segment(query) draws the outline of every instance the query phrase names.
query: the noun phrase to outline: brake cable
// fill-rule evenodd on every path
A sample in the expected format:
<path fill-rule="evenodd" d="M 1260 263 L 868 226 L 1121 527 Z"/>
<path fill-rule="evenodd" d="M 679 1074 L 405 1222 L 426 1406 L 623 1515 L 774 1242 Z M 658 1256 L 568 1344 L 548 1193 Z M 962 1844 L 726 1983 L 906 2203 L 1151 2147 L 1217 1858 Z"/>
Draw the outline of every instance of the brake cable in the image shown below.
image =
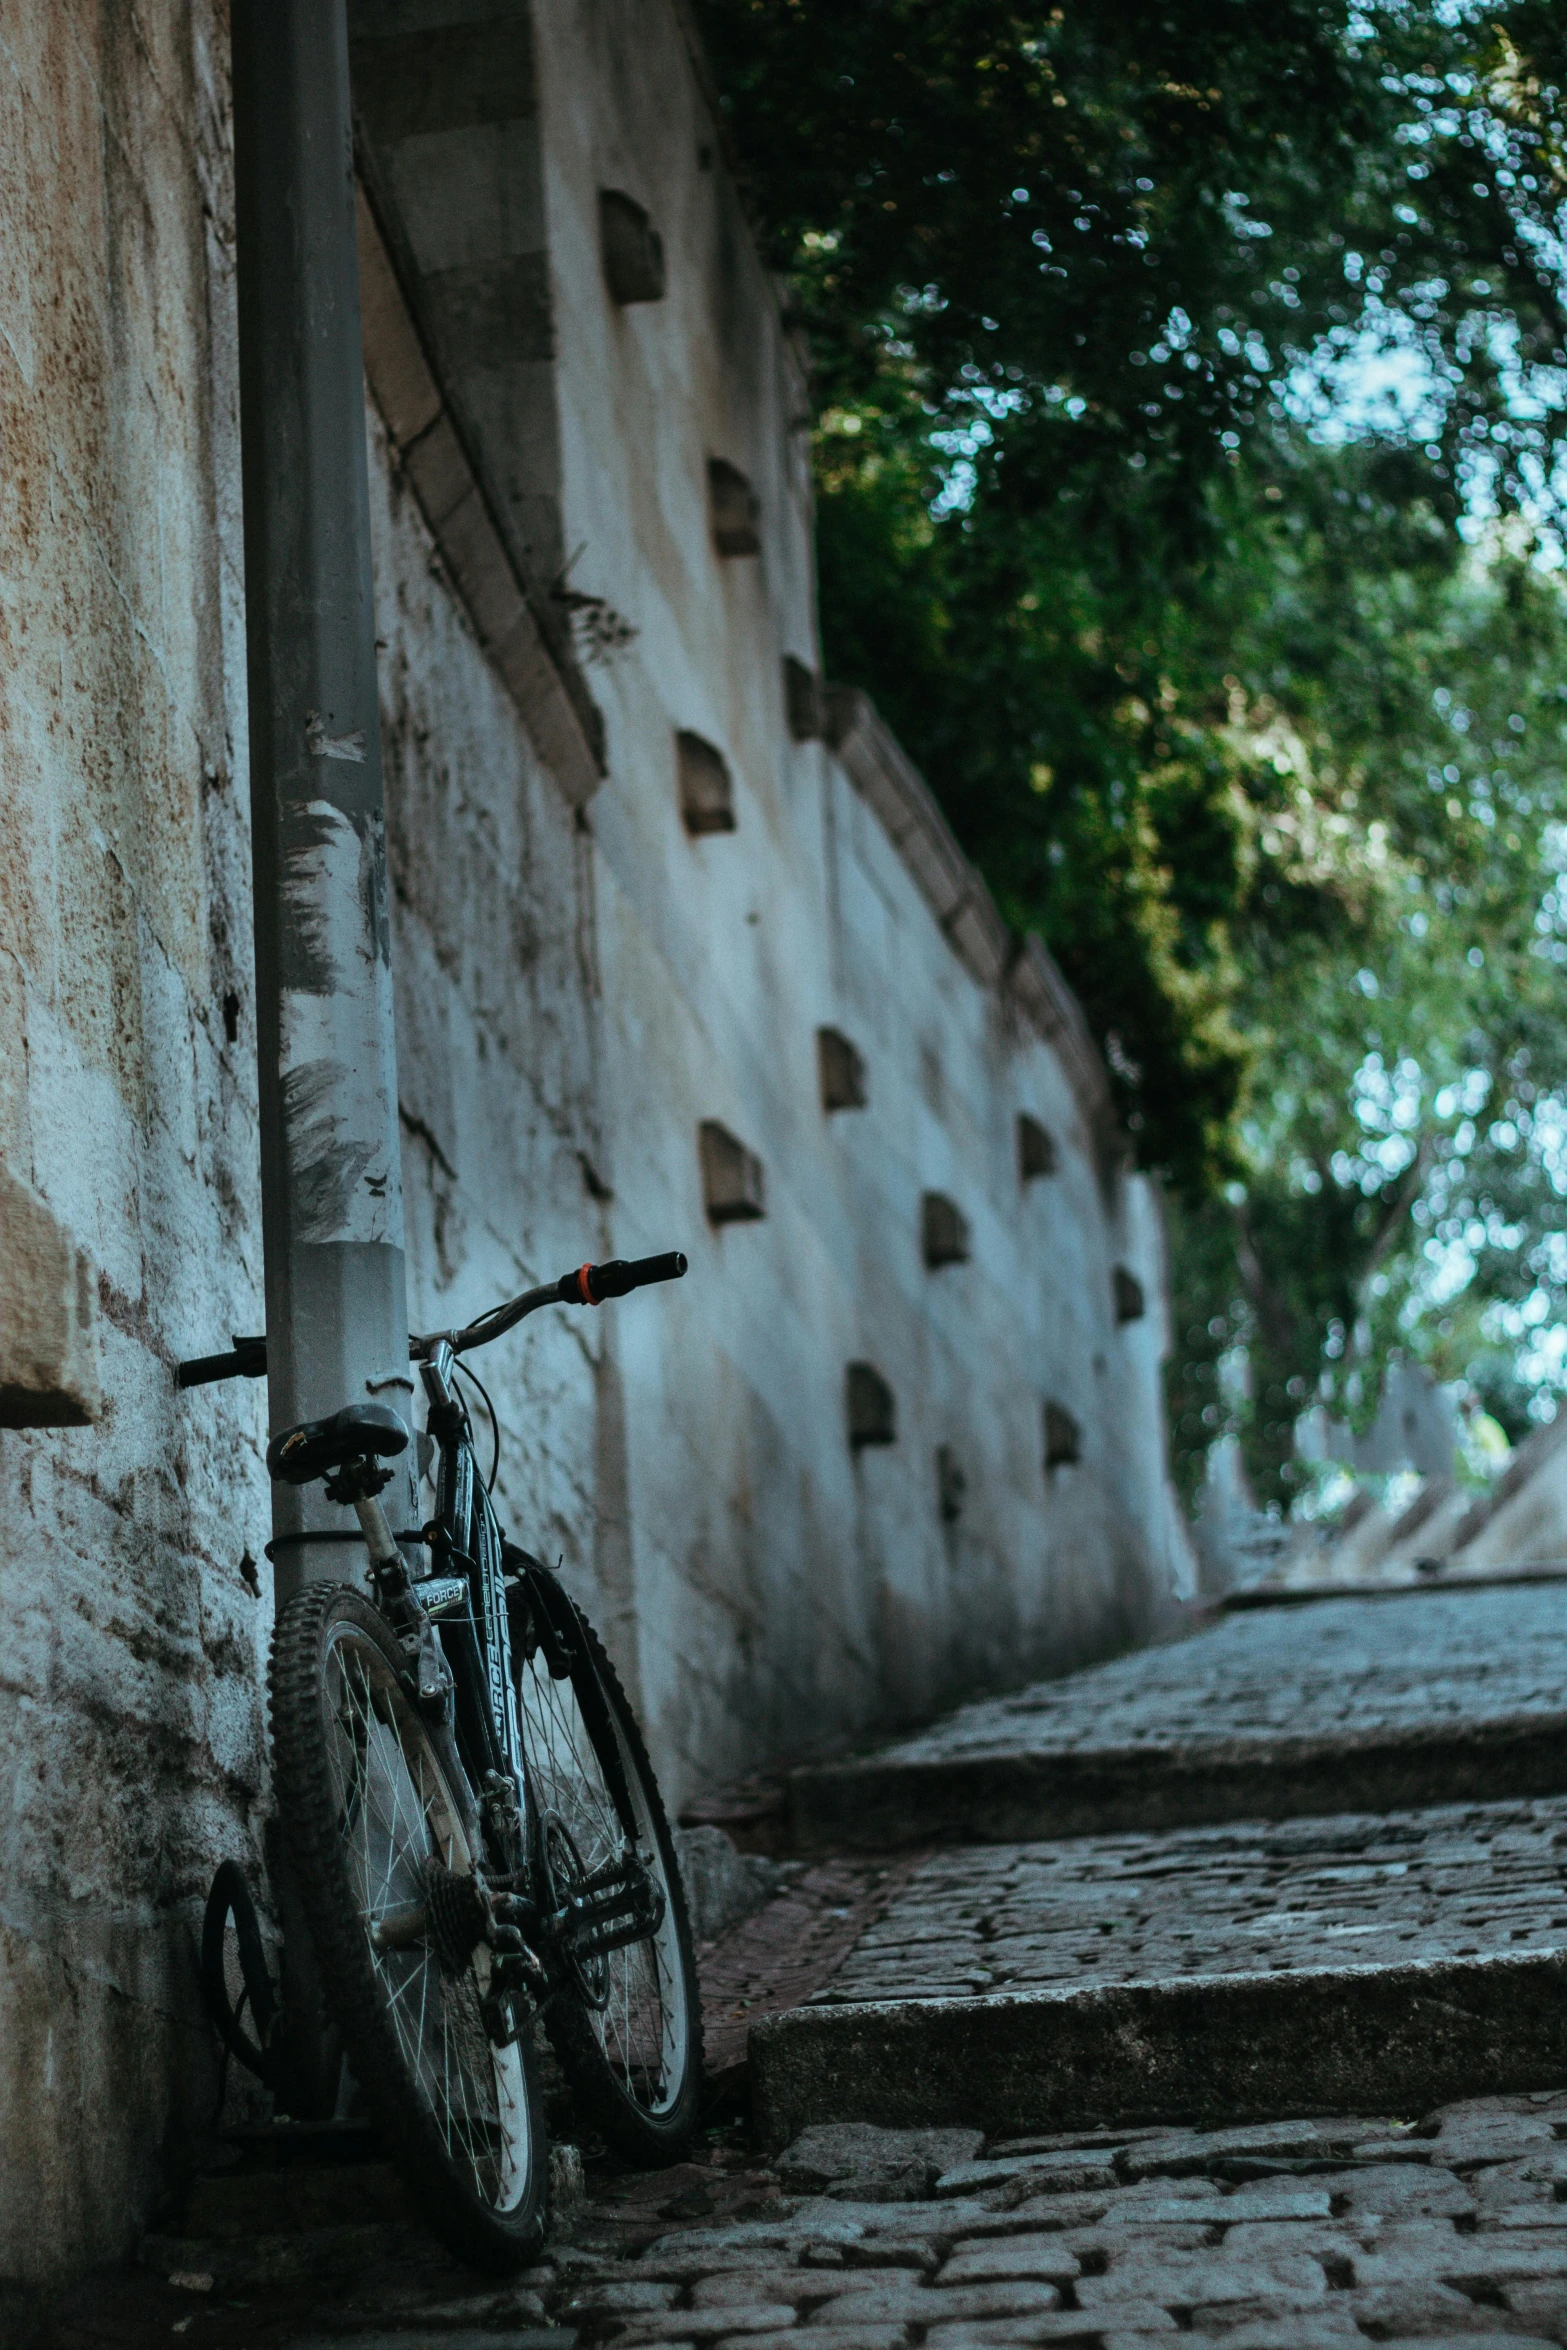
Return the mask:
<path fill-rule="evenodd" d="M 499 1448 L 499 1429 L 498 1418 L 492 1401 L 479 1376 L 458 1358 L 454 1357 L 453 1369 L 474 1386 L 482 1399 L 491 1423 L 492 1437 L 492 1460 L 490 1473 L 486 1481 L 486 1491 L 493 1493 L 498 1472 Z"/>

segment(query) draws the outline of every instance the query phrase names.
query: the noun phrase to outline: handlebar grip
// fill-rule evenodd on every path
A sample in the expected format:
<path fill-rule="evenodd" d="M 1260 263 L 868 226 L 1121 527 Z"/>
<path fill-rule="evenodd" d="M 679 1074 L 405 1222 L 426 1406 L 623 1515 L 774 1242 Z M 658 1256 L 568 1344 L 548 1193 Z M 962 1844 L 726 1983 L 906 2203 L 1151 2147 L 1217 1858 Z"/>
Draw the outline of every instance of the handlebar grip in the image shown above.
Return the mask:
<path fill-rule="evenodd" d="M 624 1296 L 639 1287 L 684 1276 L 689 1262 L 683 1253 L 675 1251 L 635 1261 L 613 1260 L 598 1266 L 586 1264 L 561 1278 L 556 1291 L 563 1302 L 596 1305 L 609 1298 Z"/>
<path fill-rule="evenodd" d="M 267 1376 L 266 1342 L 264 1336 L 235 1336 L 232 1352 L 184 1361 L 176 1366 L 176 1383 L 181 1390 L 237 1378 L 258 1378 Z"/>

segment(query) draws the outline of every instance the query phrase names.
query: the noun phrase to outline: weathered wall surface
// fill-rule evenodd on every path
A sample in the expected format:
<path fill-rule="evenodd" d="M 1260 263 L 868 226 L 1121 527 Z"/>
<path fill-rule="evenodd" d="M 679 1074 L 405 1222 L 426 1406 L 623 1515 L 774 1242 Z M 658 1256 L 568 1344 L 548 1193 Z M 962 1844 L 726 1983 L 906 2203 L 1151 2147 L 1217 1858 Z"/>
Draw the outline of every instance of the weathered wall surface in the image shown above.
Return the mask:
<path fill-rule="evenodd" d="M 1141 1630 L 1183 1552 L 1164 1486 L 1158 1314 L 1116 1325 L 1111 1268 L 1123 1263 L 1163 1298 L 1157 1213 L 1141 1184 L 1098 1179 L 1097 1146 L 1065 1070 L 991 969 L 985 984 L 939 925 L 906 857 L 827 745 L 790 738 L 780 657 L 816 668 L 805 387 L 748 234 L 672 10 L 584 0 L 537 15 L 537 71 L 561 415 L 562 508 L 574 590 L 605 599 L 638 633 L 590 675 L 606 721 L 609 780 L 593 804 L 613 1230 L 621 1253 L 678 1243 L 693 1261 L 680 1293 L 634 1303 L 616 1329 L 627 1390 L 636 1662 L 663 1769 L 681 1790 L 823 1729 L 925 1711 L 967 1686 L 1071 1661 Z M 605 187 L 645 206 L 669 256 L 665 298 L 622 308 L 606 292 L 596 208 Z M 701 1119 L 719 1119 L 765 1163 L 766 1220 L 713 1227 L 705 1218 L 694 1135 Z M 734 776 L 735 829 L 692 838 L 680 819 L 675 730 L 692 730 L 721 750 Z M 759 499 L 759 555 L 725 559 L 714 550 L 706 474 L 715 456 L 747 475 Z M 844 1427 L 846 1365 L 875 1364 L 898 1399 L 897 1443 L 852 1452 Z M 845 1032 L 868 1064 L 869 1105 L 829 1115 L 820 1106 L 816 1030 Z M 921 1193 L 950 1195 L 973 1227 L 971 1261 L 928 1271 L 921 1254 Z M 1057 1137 L 1060 1173 L 1021 1184 L 1015 1130 L 1026 1110 Z M 1082 1460 L 1047 1474 L 1040 1422 L 1051 1397 L 1082 1425 Z M 938 1447 L 964 1478 L 961 1515 L 942 1515 Z"/>
<path fill-rule="evenodd" d="M 0 1431 L 0 2278 L 120 2250 L 158 2181 L 162 2150 L 210 2098 L 214 2073 L 193 1998 L 188 1924 L 217 1852 L 250 1848 L 262 1791 L 258 1600 L 240 1570 L 268 1532 L 252 1389 L 176 1399 L 170 1356 L 256 1323 L 260 1270 L 238 596 L 237 482 L 224 91 L 227 38 L 206 6 L 14 7 L 0 18 L 0 1062 L 0 1159 L 86 1261 L 103 1416 L 85 1428 Z"/>
<path fill-rule="evenodd" d="M 384 265 L 366 321 L 411 1315 L 439 1326 L 581 1258 L 684 1245 L 691 1277 L 604 1315 L 540 1317 L 485 1362 L 505 1427 L 500 1493 L 520 1538 L 553 1559 L 605 1625 L 675 1798 L 765 1758 L 1134 1638 L 1186 1560 L 1165 1477 L 1158 1393 L 1163 1291 L 1156 1201 L 1111 1165 L 1090 1054 L 1035 965 L 1009 972 L 989 904 L 871 718 L 844 704 L 830 744 L 789 730 L 780 658 L 817 670 L 802 385 L 665 0 L 588 0 L 504 15 L 514 66 L 441 80 L 440 42 L 465 37 L 462 8 L 407 0 L 374 15 L 387 150 L 366 167 L 404 285 Z M 171 1364 L 258 1326 L 260 1290 L 226 58 L 221 6 L 22 8 L 0 8 L 0 839 L 0 1257 L 23 1222 L 92 1324 L 68 1381 L 83 1427 L 0 1430 L 0 2281 L 119 2253 L 209 2108 L 214 2075 L 191 1962 L 201 1894 L 223 1853 L 259 1867 L 265 1782 L 260 1680 L 270 1613 L 261 1389 L 174 1390 Z M 624 309 L 608 298 L 597 238 L 600 187 L 645 203 L 666 244 L 666 296 Z M 764 1162 L 766 1217 L 717 1228 L 706 1217 L 696 1130 L 716 1118 Z M 732 775 L 735 829 L 692 837 L 676 795 L 677 728 L 721 750 Z M 759 495 L 760 554 L 720 558 L 710 528 L 707 463 L 720 457 Z M 550 582 L 562 552 L 611 649 L 577 676 L 547 650 L 567 624 Z M 896 1442 L 851 1448 L 844 1392 L 850 1362 L 873 1364 L 896 1396 Z M 823 1111 L 815 1032 L 830 1024 L 865 1057 L 867 1106 Z M 920 1198 L 947 1194 L 972 1228 L 968 1261 L 926 1267 Z M 1020 1182 L 1017 1113 L 1053 1133 L 1058 1172 Z M 1041 1420 L 1048 1399 L 1080 1426 L 1081 1458 L 1047 1471 Z M 1149 1311 L 1117 1320 L 1115 1267 L 1141 1280 Z M 0 1408 L 20 1353 L 0 1330 Z M 424 43 L 415 104 L 401 37 Z"/>

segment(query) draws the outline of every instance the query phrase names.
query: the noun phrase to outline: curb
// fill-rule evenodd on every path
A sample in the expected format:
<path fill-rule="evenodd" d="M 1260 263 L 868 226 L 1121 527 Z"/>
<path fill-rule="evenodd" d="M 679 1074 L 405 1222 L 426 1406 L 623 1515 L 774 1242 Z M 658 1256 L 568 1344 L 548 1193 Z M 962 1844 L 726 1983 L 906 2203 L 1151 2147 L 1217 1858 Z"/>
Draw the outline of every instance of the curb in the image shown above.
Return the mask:
<path fill-rule="evenodd" d="M 762 2146 L 775 2152 L 812 2124 L 853 2121 L 892 2127 L 966 2125 L 996 2136 L 1135 2122 L 1252 2121 L 1334 2110 L 1414 2116 L 1456 2099 L 1538 2089 L 1567 2082 L 1567 1948 L 1542 1953 L 1222 1977 L 1165 1979 L 1097 1989 L 804 2008 L 764 2019 L 750 2033 L 754 2120 Z"/>
<path fill-rule="evenodd" d="M 916 1846 L 1019 1842 L 1096 1834 L 1155 1833 L 1176 1827 L 1423 1809 L 1453 1803 L 1529 1799 L 1567 1793 L 1567 1712 L 1506 1717 L 1434 1730 L 1421 1726 L 1348 1737 L 1234 1739 L 1189 1746 L 1017 1751 L 916 1761 L 877 1760 L 796 1769 L 787 1784 L 793 1850 L 885 1853 Z"/>

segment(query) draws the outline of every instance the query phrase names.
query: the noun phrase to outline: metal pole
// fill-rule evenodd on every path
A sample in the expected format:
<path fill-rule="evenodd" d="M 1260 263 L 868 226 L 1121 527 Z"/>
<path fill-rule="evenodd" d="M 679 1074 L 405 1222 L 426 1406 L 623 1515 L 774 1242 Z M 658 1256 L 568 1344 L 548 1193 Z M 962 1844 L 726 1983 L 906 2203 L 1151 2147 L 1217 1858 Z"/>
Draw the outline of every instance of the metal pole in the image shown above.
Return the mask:
<path fill-rule="evenodd" d="M 413 1392 L 409 1375 L 385 832 L 377 696 L 345 0 L 234 0 L 233 44 L 244 523 L 261 1146 L 270 1426 L 286 1426 L 370 1396 L 408 1412 Z M 274 1488 L 274 1582 L 280 1607 L 304 1581 L 343 1575 L 343 1547 L 307 1537 L 345 1523 L 317 1489 Z M 412 1476 L 387 1495 L 393 1526 L 411 1523 Z"/>
<path fill-rule="evenodd" d="M 232 20 L 242 452 L 262 1190 L 270 1424 L 274 1430 L 372 1396 L 411 1416 L 385 833 L 376 683 L 365 421 L 344 0 L 234 0 Z M 338 2073 L 307 1933 L 285 1867 L 277 1886 L 285 1942 L 279 2103 L 297 2116 L 331 2112 Z M 347 1578 L 351 1552 L 313 1537 L 344 1524 L 317 1488 L 275 1488 L 273 1557 L 278 1608 L 310 1580 Z M 412 1447 L 386 1500 L 395 1529 L 413 1523 Z"/>

